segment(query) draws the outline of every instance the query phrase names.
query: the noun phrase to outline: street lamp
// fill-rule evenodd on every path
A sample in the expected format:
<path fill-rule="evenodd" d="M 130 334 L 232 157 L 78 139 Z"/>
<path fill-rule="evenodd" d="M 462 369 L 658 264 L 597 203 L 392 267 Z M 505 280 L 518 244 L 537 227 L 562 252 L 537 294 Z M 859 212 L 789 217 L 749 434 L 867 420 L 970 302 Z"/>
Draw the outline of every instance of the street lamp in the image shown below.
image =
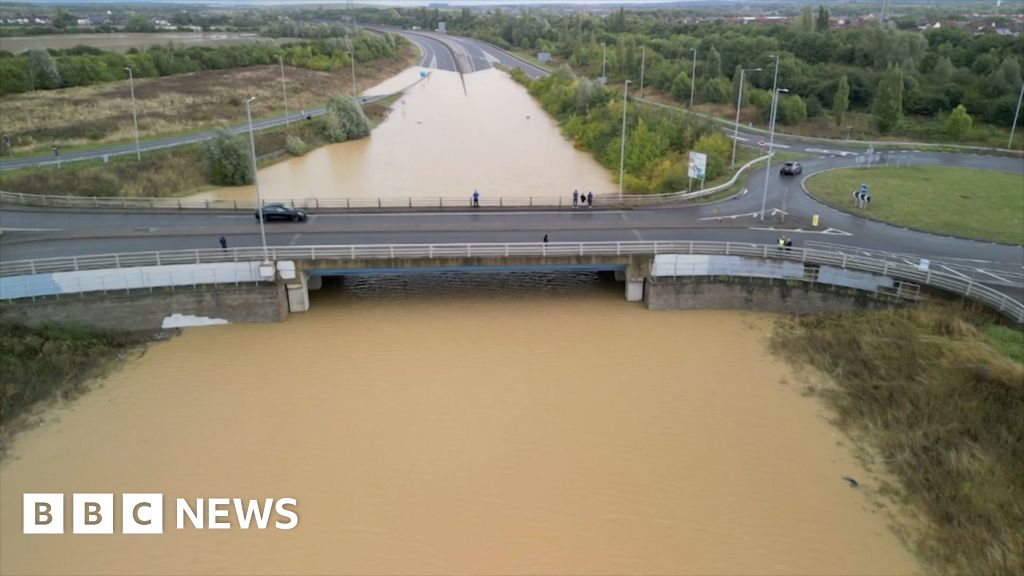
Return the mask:
<path fill-rule="evenodd" d="M 735 162 L 738 134 L 738 125 L 740 114 L 742 99 L 742 95 L 744 84 L 744 75 L 746 71 L 762 71 L 762 68 L 746 69 L 741 69 L 741 73 L 739 91 L 737 103 L 736 118 L 734 128 L 734 140 L 733 144 L 731 165 L 735 166 Z"/>
<path fill-rule="evenodd" d="M 134 88 L 133 73 L 131 67 L 123 67 L 129 73 L 131 100 L 132 98 L 132 106 L 134 126 L 137 157 L 137 161 L 141 163 L 141 155 L 139 139 L 139 134 L 137 116 L 137 108 L 134 93 Z"/>
<path fill-rule="evenodd" d="M 258 206 L 257 211 L 264 258 L 264 263 L 269 263 L 268 250 L 266 241 L 263 208 L 263 204 L 260 193 L 257 165 L 254 140 L 254 132 L 251 111 L 251 104 L 257 97 L 251 96 L 246 102 L 246 108 L 249 131 L 252 164 L 254 184 Z"/>
<path fill-rule="evenodd" d="M 283 62 L 283 58 L 280 54 L 278 57 L 280 65 L 283 96 L 285 114 L 286 128 L 289 127 L 290 123 L 288 116 L 289 115 L 288 108 L 287 93 L 285 77 L 284 72 Z"/>
<path fill-rule="evenodd" d="M 768 184 L 771 174 L 771 160 L 773 153 L 774 132 L 777 100 L 779 92 L 777 85 L 780 56 L 777 54 L 773 56 L 776 60 L 775 65 L 772 93 L 772 103 L 769 126 L 770 132 L 768 156 L 760 217 L 760 221 L 764 222 L 764 217 L 768 188 Z"/>
<path fill-rule="evenodd" d="M 602 84 L 606 83 L 607 79 L 606 73 L 607 51 L 607 47 L 605 43 L 602 43 L 603 53 L 602 76 L 601 74 L 602 80 Z"/>
<path fill-rule="evenodd" d="M 696 78 L 697 49 L 695 48 L 690 49 L 693 53 L 693 63 L 691 79 L 691 90 L 690 103 L 689 105 L 691 109 L 694 104 L 694 97 Z"/>
<path fill-rule="evenodd" d="M 1014 136 L 1015 129 L 1020 111 L 1022 101 L 1024 101 L 1024 83 L 1022 83 L 1020 97 L 1019 95 L 1018 103 L 1011 128 L 1011 131 L 1008 145 L 1008 149 L 1012 147 L 1012 143 Z"/>
<path fill-rule="evenodd" d="M 624 80 L 624 90 L 623 113 L 620 156 L 620 172 L 619 195 L 620 200 L 622 199 L 623 191 L 624 163 L 624 155 L 626 135 L 626 110 L 628 102 L 628 88 L 630 84 L 630 80 Z"/>

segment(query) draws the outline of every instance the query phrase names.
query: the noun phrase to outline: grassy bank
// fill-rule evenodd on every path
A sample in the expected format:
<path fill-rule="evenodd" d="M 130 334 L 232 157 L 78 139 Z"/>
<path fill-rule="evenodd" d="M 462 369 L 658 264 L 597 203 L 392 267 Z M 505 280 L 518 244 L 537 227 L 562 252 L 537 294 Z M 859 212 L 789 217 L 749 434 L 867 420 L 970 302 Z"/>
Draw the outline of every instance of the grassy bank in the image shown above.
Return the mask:
<path fill-rule="evenodd" d="M 132 154 L 114 157 L 106 164 L 99 160 L 85 161 L 65 164 L 60 170 L 54 165 L 0 173 L 0 190 L 32 194 L 90 196 L 166 197 L 181 196 L 199 192 L 212 186 L 207 182 L 204 166 L 204 153 L 201 145 L 190 145 L 170 149 L 144 153 L 140 165 Z M 288 159 L 285 144 L 288 136 L 297 136 L 309 150 L 329 143 L 323 132 L 321 118 L 315 118 L 255 133 L 255 144 L 261 167 Z M 364 110 L 374 126 L 385 119 L 396 96 L 365 105 Z"/>
<path fill-rule="evenodd" d="M 35 406 L 53 399 L 70 399 L 84 392 L 90 380 L 102 375 L 117 359 L 150 339 L 149 335 L 97 331 L 92 329 L 61 326 L 46 326 L 33 328 L 0 321 L 0 458 L 5 454 L 7 443 L 23 422 L 23 418 Z"/>
<path fill-rule="evenodd" d="M 135 79 L 140 137 L 146 139 L 196 132 L 226 124 L 245 122 L 245 101 L 248 96 L 257 96 L 252 112 L 255 118 L 276 116 L 284 113 L 280 67 L 271 65 L 208 71 L 161 77 Z M 126 80 L 89 86 L 54 90 L 41 90 L 3 97 L 3 113 L 0 117 L 0 132 L 14 136 L 14 155 L 48 153 L 54 144 L 67 151 L 135 141 L 129 84 Z M 296 67 L 286 67 L 289 111 L 294 112 L 323 105 L 330 95 L 350 93 L 353 86 L 349 73 L 325 72 Z M 357 65 L 357 88 L 364 91 L 415 63 L 416 51 L 412 46 L 403 45 L 399 57 L 379 59 Z M 7 150 L 1 146 L 0 154 L 7 154 Z"/>
<path fill-rule="evenodd" d="M 914 546 L 931 571 L 968 574 L 1024 574 L 1024 417 L 1024 365 L 1000 351 L 1005 342 L 1022 342 L 1020 331 L 992 326 L 953 307 L 928 307 L 826 316 L 796 317 L 780 321 L 772 337 L 772 348 L 792 361 L 812 366 L 829 377 L 830 383 L 812 388 L 837 412 L 839 426 L 880 458 L 885 467 L 899 480 L 899 486 L 885 489 L 913 515 L 928 519 L 912 532 Z"/>
<path fill-rule="evenodd" d="M 1022 191 L 1020 174 L 939 166 L 909 166 L 904 167 L 852 168 L 832 171 L 809 178 L 805 183 L 812 194 L 845 210 L 896 224 L 951 235 L 1018 244 L 1024 243 L 1024 195 Z M 851 191 L 864 183 L 868 184 L 872 200 L 867 211 L 853 206 Z"/>

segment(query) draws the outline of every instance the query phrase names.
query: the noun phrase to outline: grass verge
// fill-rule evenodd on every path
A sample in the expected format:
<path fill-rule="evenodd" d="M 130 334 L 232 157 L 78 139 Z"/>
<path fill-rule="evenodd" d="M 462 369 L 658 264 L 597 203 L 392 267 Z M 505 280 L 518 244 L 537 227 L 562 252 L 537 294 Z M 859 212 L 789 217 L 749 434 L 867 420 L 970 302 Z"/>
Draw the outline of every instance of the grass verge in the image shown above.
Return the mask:
<path fill-rule="evenodd" d="M 805 184 L 812 195 L 852 213 L 892 223 L 938 233 L 985 240 L 1019 244 L 1024 243 L 1024 194 L 1020 175 L 993 171 L 939 166 L 910 166 L 904 167 L 852 168 L 831 171 L 808 178 Z M 872 200 L 867 211 L 854 207 L 851 192 L 863 183 L 868 184 Z"/>
<path fill-rule="evenodd" d="M 114 362 L 133 349 L 151 340 L 150 334 L 100 331 L 88 328 L 50 325 L 29 327 L 6 321 L 0 323 L 0 457 L 4 456 L 12 436 L 26 424 L 26 418 L 33 407 L 54 399 L 69 400 L 88 390 L 88 381 L 104 374 Z"/>
<path fill-rule="evenodd" d="M 911 539 L 930 572 L 1006 575 L 1024 573 L 1024 466 L 1024 367 L 991 345 L 984 335 L 992 329 L 976 317 L 950 305 L 835 315 L 792 317 L 780 321 L 772 337 L 772 350 L 797 363 L 810 365 L 830 378 L 830 384 L 816 391 L 838 413 L 838 425 L 859 443 L 880 455 L 889 471 L 900 480 L 894 496 L 913 513 L 921 514 L 929 521 L 916 529 Z"/>

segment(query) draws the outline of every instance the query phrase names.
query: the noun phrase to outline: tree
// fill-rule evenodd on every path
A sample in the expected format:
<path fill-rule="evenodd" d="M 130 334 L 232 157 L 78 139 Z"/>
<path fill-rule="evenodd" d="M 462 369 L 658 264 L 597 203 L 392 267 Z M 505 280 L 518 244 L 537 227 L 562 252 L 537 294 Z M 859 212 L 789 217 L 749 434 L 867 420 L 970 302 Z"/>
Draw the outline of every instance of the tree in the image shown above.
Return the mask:
<path fill-rule="evenodd" d="M 709 78 L 718 78 L 722 76 L 722 65 L 721 56 L 717 49 L 712 46 L 709 51 L 707 57 L 707 67 Z"/>
<path fill-rule="evenodd" d="M 726 78 L 718 77 L 702 82 L 699 89 L 702 101 L 721 103 L 727 103 L 730 101 L 731 83 Z"/>
<path fill-rule="evenodd" d="M 342 142 L 352 139 L 357 139 L 368 135 L 370 131 L 369 121 L 361 108 L 352 97 L 336 95 L 330 98 L 328 102 L 324 127 L 325 136 L 333 142 Z"/>
<path fill-rule="evenodd" d="M 968 113 L 965 107 L 962 104 L 955 107 L 948 117 L 945 124 L 945 129 L 948 135 L 959 142 L 965 134 L 970 130 L 973 124 L 973 118 Z"/>
<path fill-rule="evenodd" d="M 689 101 L 691 90 L 691 80 L 688 74 L 684 71 L 680 71 L 673 82 L 670 91 L 672 95 L 677 101 L 684 102 Z"/>
<path fill-rule="evenodd" d="M 800 22 L 800 29 L 804 32 L 810 32 L 814 30 L 814 21 L 812 9 L 810 6 L 802 8 Z"/>
<path fill-rule="evenodd" d="M 56 28 L 61 29 L 77 26 L 77 17 L 58 8 L 57 14 L 52 21 L 52 25 Z"/>
<path fill-rule="evenodd" d="M 807 111 L 806 104 L 800 96 L 796 95 L 786 95 L 781 97 L 777 104 L 777 121 L 783 124 L 792 125 L 798 124 L 804 121 L 807 117 Z"/>
<path fill-rule="evenodd" d="M 846 75 L 843 75 L 839 80 L 833 100 L 833 105 L 832 109 L 836 126 L 841 128 L 849 105 L 849 83 Z"/>
<path fill-rule="evenodd" d="M 943 56 L 939 56 L 936 61 L 931 74 L 933 79 L 936 84 L 941 85 L 948 83 L 952 80 L 954 69 L 953 65 L 949 58 Z"/>
<path fill-rule="evenodd" d="M 898 66 L 890 66 L 880 80 L 872 107 L 874 118 L 879 130 L 883 132 L 888 132 L 897 128 L 902 118 L 902 103 L 903 81 L 901 72 Z"/>
<path fill-rule="evenodd" d="M 250 152 L 244 138 L 224 128 L 220 130 L 217 136 L 209 141 L 205 146 L 204 160 L 207 178 L 211 184 L 234 186 L 248 184 L 253 181 L 253 175 Z"/>
<path fill-rule="evenodd" d="M 821 32 L 827 32 L 830 28 L 830 15 L 829 10 L 822 5 L 819 5 L 819 9 L 815 27 L 816 31 Z"/>
<path fill-rule="evenodd" d="M 37 49 L 28 50 L 29 60 L 29 75 L 33 89 L 50 89 L 59 88 L 62 84 L 62 80 L 56 62 L 51 54 L 47 50 Z"/>

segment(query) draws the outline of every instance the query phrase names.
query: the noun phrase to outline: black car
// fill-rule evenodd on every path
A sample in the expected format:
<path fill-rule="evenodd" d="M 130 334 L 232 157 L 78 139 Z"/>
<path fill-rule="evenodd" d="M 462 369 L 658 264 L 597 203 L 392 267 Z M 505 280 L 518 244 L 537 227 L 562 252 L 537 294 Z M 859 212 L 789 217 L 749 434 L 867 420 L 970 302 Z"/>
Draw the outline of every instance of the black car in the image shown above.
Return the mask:
<path fill-rule="evenodd" d="M 295 222 L 305 222 L 307 219 L 307 214 L 300 210 L 281 204 L 266 204 L 262 208 L 264 222 L 275 220 L 287 220 Z M 258 208 L 254 215 L 258 221 L 260 217 L 260 210 Z"/>
<path fill-rule="evenodd" d="M 796 175 L 802 173 L 802 166 L 797 162 L 785 162 L 780 170 L 780 175 Z"/>

